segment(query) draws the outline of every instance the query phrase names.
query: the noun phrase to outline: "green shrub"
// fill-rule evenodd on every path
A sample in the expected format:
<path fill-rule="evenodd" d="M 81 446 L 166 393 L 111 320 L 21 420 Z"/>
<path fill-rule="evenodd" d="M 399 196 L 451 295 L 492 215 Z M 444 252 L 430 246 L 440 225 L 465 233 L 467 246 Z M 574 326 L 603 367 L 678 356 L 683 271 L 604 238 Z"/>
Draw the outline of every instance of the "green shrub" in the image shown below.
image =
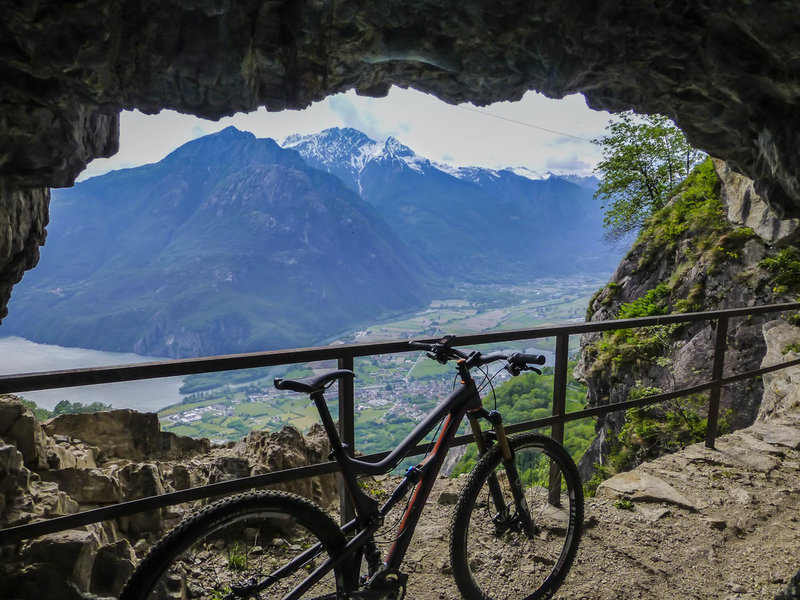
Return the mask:
<path fill-rule="evenodd" d="M 773 292 L 777 293 L 796 292 L 800 291 L 800 253 L 795 247 L 788 247 L 780 250 L 773 256 L 762 259 L 759 263 L 760 266 L 774 275 L 773 280 Z"/>
<path fill-rule="evenodd" d="M 707 404 L 706 397 L 700 393 L 691 396 L 668 401 L 658 405 L 629 409 L 626 413 L 626 422 L 618 436 L 609 461 L 619 471 L 626 470 L 640 463 L 657 457 L 668 452 L 672 452 L 705 439 L 707 426 Z M 631 390 L 631 399 L 662 393 L 659 388 L 644 388 L 638 387 Z M 717 435 L 726 434 L 730 429 L 729 420 L 730 410 L 718 418 Z"/>
<path fill-rule="evenodd" d="M 633 511 L 635 510 L 635 506 L 633 502 L 626 498 L 620 498 L 613 503 L 615 507 L 622 510 Z"/>
<path fill-rule="evenodd" d="M 668 307 L 665 301 L 669 298 L 671 291 L 667 283 L 661 283 L 655 288 L 650 290 L 643 296 L 630 303 L 623 303 L 620 307 L 617 318 L 624 319 L 642 317 L 666 314 Z"/>
<path fill-rule="evenodd" d="M 233 543 L 227 550 L 228 568 L 232 571 L 243 571 L 247 566 L 248 559 L 246 550 L 237 543 Z"/>
<path fill-rule="evenodd" d="M 790 352 L 792 352 L 800 354 L 800 343 L 797 342 L 789 344 L 783 348 L 782 353 L 782 354 L 786 354 Z"/>

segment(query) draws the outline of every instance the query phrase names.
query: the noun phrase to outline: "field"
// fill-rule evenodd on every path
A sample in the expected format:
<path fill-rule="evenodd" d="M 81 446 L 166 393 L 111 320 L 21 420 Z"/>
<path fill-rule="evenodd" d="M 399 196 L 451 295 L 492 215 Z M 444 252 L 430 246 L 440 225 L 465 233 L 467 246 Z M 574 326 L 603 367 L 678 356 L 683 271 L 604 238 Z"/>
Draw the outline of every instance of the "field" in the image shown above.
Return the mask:
<path fill-rule="evenodd" d="M 425 310 L 395 320 L 372 325 L 336 342 L 343 343 L 383 341 L 393 339 L 518 329 L 583 320 L 590 296 L 606 282 L 604 278 L 577 277 L 570 280 L 545 280 L 524 286 L 483 286 L 462 290 L 464 297 L 433 301 Z M 165 408 L 159 413 L 163 429 L 197 437 L 204 436 L 218 441 L 239 439 L 252 429 L 276 430 L 288 424 L 304 431 L 319 420 L 316 410 L 305 395 L 282 392 L 273 389 L 271 378 L 275 376 L 302 377 L 321 370 L 335 368 L 335 363 L 329 362 L 253 371 L 254 380 L 246 381 L 241 372 L 204 375 L 198 380 L 187 379 L 188 386 L 204 390 L 183 398 L 185 403 Z M 450 389 L 453 379 L 453 365 L 440 365 L 420 352 L 365 357 L 355 360 L 356 439 L 358 450 L 367 453 L 388 449 L 406 434 Z M 553 338 L 544 338 L 525 342 L 501 344 L 502 348 L 544 353 L 552 367 Z M 534 412 L 519 417 L 524 420 L 540 416 L 549 411 L 546 391 L 539 390 L 541 397 Z M 579 409 L 584 392 L 577 382 L 570 382 L 570 409 Z M 338 415 L 336 387 L 325 394 L 335 420 Z M 569 344 L 574 351 L 578 345 L 578 337 L 574 335 Z M 594 427 L 581 428 L 581 439 Z M 502 376 L 494 384 L 501 384 Z"/>

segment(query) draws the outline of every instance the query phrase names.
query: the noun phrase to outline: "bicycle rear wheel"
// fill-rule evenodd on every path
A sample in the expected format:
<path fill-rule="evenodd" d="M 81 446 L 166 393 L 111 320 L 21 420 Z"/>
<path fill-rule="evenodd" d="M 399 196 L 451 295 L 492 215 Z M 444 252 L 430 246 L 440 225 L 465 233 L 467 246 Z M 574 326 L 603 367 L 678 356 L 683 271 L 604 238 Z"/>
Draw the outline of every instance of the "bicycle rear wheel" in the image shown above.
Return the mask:
<path fill-rule="evenodd" d="M 581 482 L 573 461 L 565 449 L 551 438 L 534 433 L 525 433 L 509 438 L 532 522 L 533 536 L 524 534 L 521 515 L 514 502 L 498 444 L 482 457 L 471 472 L 457 504 L 452 528 L 450 549 L 454 576 L 459 590 L 465 600 L 531 600 L 551 597 L 562 583 L 574 559 L 582 530 L 583 512 L 583 496 Z M 560 507 L 554 507 L 548 503 L 548 484 L 551 460 L 563 474 L 560 495 Z M 503 499 L 497 507 L 500 495 Z"/>
<path fill-rule="evenodd" d="M 345 538 L 336 524 L 321 508 L 305 499 L 292 494 L 271 491 L 241 495 L 217 502 L 182 523 L 155 545 L 133 573 L 122 592 L 119 600 L 155 600 L 176 599 L 231 600 L 245 598 L 280 598 L 294 589 L 330 556 L 335 555 L 345 544 Z M 303 594 L 302 598 L 337 599 L 337 590 L 351 589 L 356 574 L 343 567 L 330 572 Z M 266 579 L 273 574 L 274 580 Z"/>

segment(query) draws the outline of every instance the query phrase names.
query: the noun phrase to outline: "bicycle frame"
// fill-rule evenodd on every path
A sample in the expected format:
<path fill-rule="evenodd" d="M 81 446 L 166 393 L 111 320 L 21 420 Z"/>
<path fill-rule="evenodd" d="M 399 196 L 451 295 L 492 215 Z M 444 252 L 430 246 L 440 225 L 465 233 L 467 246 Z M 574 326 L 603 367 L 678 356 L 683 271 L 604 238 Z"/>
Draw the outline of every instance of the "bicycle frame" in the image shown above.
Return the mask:
<path fill-rule="evenodd" d="M 331 454 L 340 466 L 345 488 L 355 510 L 356 517 L 341 528 L 345 534 L 355 534 L 338 555 L 327 560 L 289 594 L 283 600 L 296 600 L 315 583 L 337 566 L 359 556 L 357 552 L 370 541 L 388 513 L 405 495 L 411 486 L 417 486 L 402 517 L 395 540 L 386 556 L 384 573 L 397 573 L 407 550 L 420 516 L 452 442 L 464 418 L 468 413 L 479 451 L 485 451 L 487 443 L 477 422 L 478 416 L 487 416 L 476 385 L 463 361 L 459 361 L 457 367 L 461 379 L 460 384 L 421 421 L 403 441 L 382 460 L 373 463 L 357 459 L 349 455 L 339 436 L 324 397 L 324 391 L 315 392 L 311 397 L 319 411 L 323 426 L 331 442 Z M 441 430 L 431 451 L 416 467 L 412 467 L 384 505 L 378 509 L 378 503 L 360 489 L 357 482 L 357 476 L 385 474 L 394 468 L 438 425 L 443 420 Z M 317 544 L 284 568 L 302 564 L 321 549 Z M 493 420 L 500 441 L 507 446 L 500 421 Z M 266 588 L 271 577 L 261 582 Z"/>

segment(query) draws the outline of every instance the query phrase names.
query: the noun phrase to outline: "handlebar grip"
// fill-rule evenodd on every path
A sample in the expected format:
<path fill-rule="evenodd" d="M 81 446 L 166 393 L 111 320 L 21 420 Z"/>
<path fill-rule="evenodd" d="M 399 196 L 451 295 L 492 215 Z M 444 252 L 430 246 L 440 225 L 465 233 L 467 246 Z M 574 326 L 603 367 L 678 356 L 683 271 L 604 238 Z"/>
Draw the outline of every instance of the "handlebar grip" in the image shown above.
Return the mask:
<path fill-rule="evenodd" d="M 523 365 L 529 365 L 533 364 L 538 365 L 542 365 L 546 363 L 546 358 L 544 355 L 540 355 L 520 353 L 515 353 L 508 359 L 512 364 Z"/>

